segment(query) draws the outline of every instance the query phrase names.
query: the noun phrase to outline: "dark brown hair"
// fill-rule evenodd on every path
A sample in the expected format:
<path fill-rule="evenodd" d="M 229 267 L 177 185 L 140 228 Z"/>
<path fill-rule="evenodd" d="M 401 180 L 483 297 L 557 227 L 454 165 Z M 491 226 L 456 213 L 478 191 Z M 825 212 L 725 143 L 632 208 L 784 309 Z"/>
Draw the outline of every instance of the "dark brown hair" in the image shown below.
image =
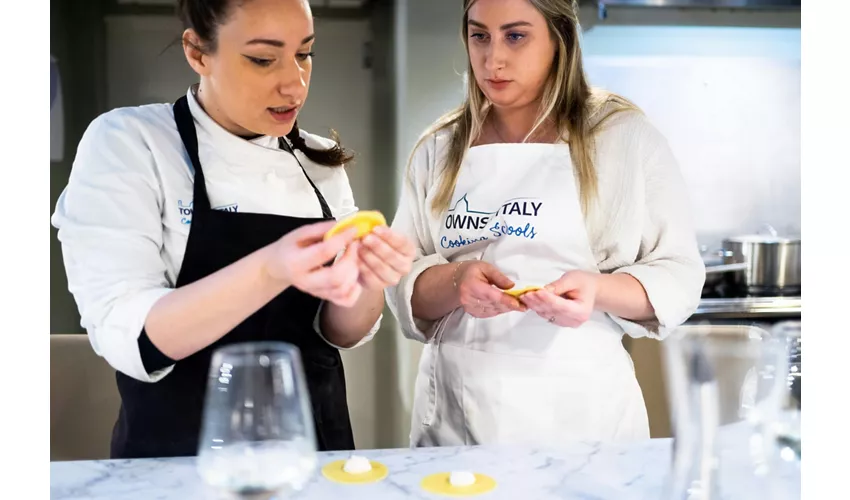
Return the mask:
<path fill-rule="evenodd" d="M 209 53 L 215 52 L 217 45 L 217 36 L 219 26 L 225 23 L 231 12 L 231 4 L 236 3 L 242 6 L 247 0 L 178 0 L 177 5 L 178 15 L 185 29 L 192 29 L 204 43 L 205 47 L 195 47 Z M 296 119 L 291 131 L 286 136 L 292 144 L 294 148 L 300 150 L 308 159 L 320 165 L 335 167 L 349 163 L 355 157 L 352 153 L 341 146 L 338 135 L 335 130 L 331 130 L 331 138 L 335 144 L 331 149 L 319 149 L 308 146 L 302 136 Z"/>

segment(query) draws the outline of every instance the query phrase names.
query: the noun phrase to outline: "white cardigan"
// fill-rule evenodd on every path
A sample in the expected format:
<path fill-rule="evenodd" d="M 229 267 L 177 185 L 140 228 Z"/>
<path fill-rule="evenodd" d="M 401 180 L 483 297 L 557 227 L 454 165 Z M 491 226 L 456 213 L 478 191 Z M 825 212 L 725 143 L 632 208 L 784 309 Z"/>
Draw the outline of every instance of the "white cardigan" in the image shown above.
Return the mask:
<path fill-rule="evenodd" d="M 666 140 L 641 113 L 624 112 L 613 116 L 596 136 L 596 151 L 594 163 L 598 177 L 598 199 L 585 220 L 588 237 L 600 271 L 629 274 L 641 282 L 656 313 L 656 320 L 638 323 L 612 317 L 631 337 L 651 337 L 661 339 L 686 320 L 697 308 L 705 278 L 705 267 L 699 251 L 691 217 L 686 185 Z M 411 238 L 418 249 L 412 272 L 386 293 L 388 305 L 397 318 L 406 337 L 424 342 L 435 324 L 412 317 L 411 301 L 414 284 L 419 275 L 431 266 L 448 263 L 436 250 L 441 218 L 435 217 L 430 209 L 437 187 L 450 135 L 445 129 L 428 137 L 415 151 L 406 177 L 399 207 L 392 224 L 393 229 Z"/>

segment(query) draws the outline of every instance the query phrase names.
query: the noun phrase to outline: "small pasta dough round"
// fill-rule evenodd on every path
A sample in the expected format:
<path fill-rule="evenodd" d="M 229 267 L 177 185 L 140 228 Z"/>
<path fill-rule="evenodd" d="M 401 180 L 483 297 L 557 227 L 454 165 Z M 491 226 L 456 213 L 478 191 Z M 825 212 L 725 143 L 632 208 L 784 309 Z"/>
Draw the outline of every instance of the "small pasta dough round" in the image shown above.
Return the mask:
<path fill-rule="evenodd" d="M 527 286 L 522 288 L 507 290 L 503 292 L 507 294 L 517 298 L 526 293 L 534 291 L 541 290 L 543 287 L 535 286 Z"/>
<path fill-rule="evenodd" d="M 359 465 L 362 471 L 362 464 L 358 457 L 350 457 L 353 459 L 345 460 L 340 460 L 328 463 L 322 469 L 322 473 L 325 478 L 334 482 L 345 484 L 365 484 L 379 482 L 388 476 L 388 469 L 384 464 L 374 461 L 368 461 L 371 470 L 360 473 L 354 473 L 346 472 L 346 464 L 350 462 L 354 459 L 353 463 L 349 464 L 349 470 L 352 470 L 352 464 L 356 470 Z"/>
<path fill-rule="evenodd" d="M 474 478 L 474 482 L 467 486 L 455 486 L 451 483 L 453 474 L 456 479 L 468 479 L 467 473 L 439 473 L 426 476 L 421 483 L 421 488 L 430 493 L 446 496 L 455 497 L 465 497 L 478 495 L 489 492 L 496 488 L 497 483 L 492 477 L 482 474 L 476 473 L 472 474 Z"/>
<path fill-rule="evenodd" d="M 358 239 L 363 237 L 369 233 L 377 226 L 386 226 L 387 222 L 383 214 L 378 211 L 359 211 L 341 220 L 324 235 L 324 241 L 335 235 L 345 231 L 351 228 L 356 228 L 357 232 L 356 238 Z"/>

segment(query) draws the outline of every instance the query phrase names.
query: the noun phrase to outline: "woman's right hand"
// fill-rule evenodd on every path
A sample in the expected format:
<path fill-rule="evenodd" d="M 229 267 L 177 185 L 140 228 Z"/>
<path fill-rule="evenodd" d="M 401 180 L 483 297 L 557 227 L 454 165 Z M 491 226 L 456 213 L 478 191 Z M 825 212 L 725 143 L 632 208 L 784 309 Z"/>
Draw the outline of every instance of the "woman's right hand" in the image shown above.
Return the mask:
<path fill-rule="evenodd" d="M 476 318 L 487 318 L 514 311 L 525 312 L 528 308 L 515 298 L 502 292 L 514 287 L 515 283 L 498 270 L 495 266 L 483 261 L 465 261 L 456 265 L 453 275 L 453 284 L 456 288 L 461 305 L 466 312 Z"/>
<path fill-rule="evenodd" d="M 301 227 L 287 234 L 267 248 L 269 252 L 266 265 L 266 271 L 271 278 L 287 286 L 293 286 L 306 293 L 344 307 L 350 307 L 355 304 L 362 290 L 359 280 L 358 256 L 359 241 L 355 241 L 357 229 L 350 229 L 324 241 L 324 235 L 335 225 L 337 221 L 327 221 Z M 330 266 L 325 266 L 330 262 L 344 249 L 345 253 Z"/>

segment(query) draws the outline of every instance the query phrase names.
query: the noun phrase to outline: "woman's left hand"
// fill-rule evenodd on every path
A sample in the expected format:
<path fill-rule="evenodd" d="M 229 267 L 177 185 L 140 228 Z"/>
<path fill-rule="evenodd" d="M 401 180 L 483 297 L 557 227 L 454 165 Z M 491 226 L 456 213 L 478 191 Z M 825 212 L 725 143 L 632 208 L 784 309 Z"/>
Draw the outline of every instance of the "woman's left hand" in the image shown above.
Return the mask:
<path fill-rule="evenodd" d="M 540 290 L 524 294 L 519 298 L 528 308 L 547 320 L 560 326 L 574 328 L 580 326 L 589 319 L 594 308 L 596 296 L 598 275 L 582 271 L 568 271 L 559 279 Z"/>
<path fill-rule="evenodd" d="M 378 226 L 369 234 L 364 237 L 359 252 L 360 283 L 366 289 L 378 291 L 397 284 L 401 278 L 410 272 L 415 255 L 414 245 L 405 237 L 384 226 Z"/>

